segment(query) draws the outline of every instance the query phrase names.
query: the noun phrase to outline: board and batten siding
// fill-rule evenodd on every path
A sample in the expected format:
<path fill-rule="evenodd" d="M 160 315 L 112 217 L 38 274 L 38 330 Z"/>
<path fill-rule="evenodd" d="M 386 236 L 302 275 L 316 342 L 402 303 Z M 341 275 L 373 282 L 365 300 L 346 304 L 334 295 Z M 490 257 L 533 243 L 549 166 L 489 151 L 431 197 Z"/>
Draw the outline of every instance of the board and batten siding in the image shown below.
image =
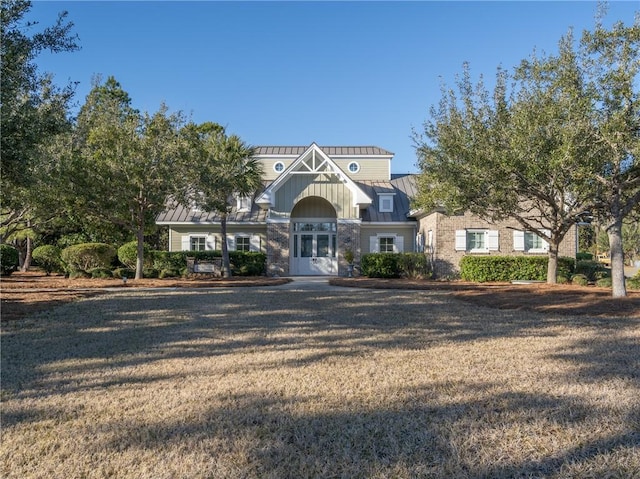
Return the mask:
<path fill-rule="evenodd" d="M 213 249 L 221 250 L 221 234 L 219 225 L 187 225 L 183 226 L 174 226 L 170 228 L 170 240 L 169 251 L 183 251 L 183 238 L 192 235 L 203 235 L 207 236 L 207 243 L 212 245 Z M 266 226 L 254 225 L 227 225 L 227 234 L 228 238 L 232 238 L 238 235 L 246 235 L 251 237 L 252 248 L 254 246 L 262 252 L 266 252 Z M 229 242 L 233 246 L 233 239 Z M 235 250 L 235 246 L 231 249 Z"/>
<path fill-rule="evenodd" d="M 323 198 L 330 202 L 336 210 L 336 214 L 338 218 L 346 218 L 350 219 L 355 218 L 356 211 L 352 204 L 352 197 L 351 192 L 344 183 L 338 182 L 330 176 L 292 175 L 287 182 L 280 187 L 276 193 L 275 198 L 275 211 L 289 213 L 297 203 L 301 200 L 308 197 L 318 197 Z"/>
<path fill-rule="evenodd" d="M 415 252 L 415 240 L 416 232 L 415 225 L 411 224 L 407 225 L 400 225 L 390 226 L 376 225 L 366 226 L 363 224 L 360 231 L 360 245 L 362 254 L 371 253 L 372 237 L 374 241 L 377 236 L 395 236 L 403 238 L 401 241 L 404 253 Z"/>

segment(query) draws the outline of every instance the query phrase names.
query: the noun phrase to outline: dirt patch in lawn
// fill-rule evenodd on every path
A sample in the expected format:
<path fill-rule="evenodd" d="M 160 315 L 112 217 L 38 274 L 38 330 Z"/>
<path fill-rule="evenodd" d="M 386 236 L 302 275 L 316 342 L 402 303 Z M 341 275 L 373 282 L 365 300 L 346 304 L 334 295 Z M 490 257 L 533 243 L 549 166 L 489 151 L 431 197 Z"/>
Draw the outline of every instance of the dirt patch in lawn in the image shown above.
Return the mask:
<path fill-rule="evenodd" d="M 406 289 L 421 290 L 442 290 L 451 291 L 456 298 L 481 306 L 497 309 L 523 310 L 568 315 L 586 315 L 602 317 L 640 317 L 640 291 L 629 291 L 626 298 L 612 298 L 610 289 L 591 286 L 551 285 L 544 283 L 523 284 L 495 283 L 480 284 L 454 281 L 450 282 L 443 282 L 419 280 L 362 278 L 332 278 L 331 283 L 335 285 L 368 288 Z"/>
<path fill-rule="evenodd" d="M 59 275 L 53 275 L 47 276 L 40 272 L 18 272 L 0 279 L 0 293 L 1 303 L 0 314 L 2 321 L 9 321 L 18 319 L 35 312 L 48 310 L 56 306 L 82 298 L 100 294 L 108 288 L 120 288 L 124 289 L 137 288 L 198 288 L 263 286 L 283 284 L 289 281 L 287 278 L 247 277 L 236 277 L 227 279 L 206 277 L 194 278 L 176 278 L 129 280 L 125 283 L 120 279 L 69 278 Z"/>

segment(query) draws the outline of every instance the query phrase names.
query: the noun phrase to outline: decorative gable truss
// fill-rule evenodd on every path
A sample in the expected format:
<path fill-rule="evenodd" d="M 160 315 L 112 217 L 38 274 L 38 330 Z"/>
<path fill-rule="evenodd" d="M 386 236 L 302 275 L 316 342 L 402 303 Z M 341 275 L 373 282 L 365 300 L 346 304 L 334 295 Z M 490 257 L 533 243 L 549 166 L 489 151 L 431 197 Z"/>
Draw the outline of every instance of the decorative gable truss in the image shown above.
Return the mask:
<path fill-rule="evenodd" d="M 354 207 L 365 208 L 372 204 L 372 199 L 358 187 L 358 185 L 345 174 L 330 157 L 326 155 L 318 145 L 312 143 L 306 151 L 301 155 L 256 199 L 256 203 L 265 209 L 273 207 L 275 199 L 275 194 L 281 186 L 285 184 L 288 179 L 294 175 L 323 175 L 329 178 L 334 178 L 345 184 L 352 194 L 353 199 L 352 204 Z"/>

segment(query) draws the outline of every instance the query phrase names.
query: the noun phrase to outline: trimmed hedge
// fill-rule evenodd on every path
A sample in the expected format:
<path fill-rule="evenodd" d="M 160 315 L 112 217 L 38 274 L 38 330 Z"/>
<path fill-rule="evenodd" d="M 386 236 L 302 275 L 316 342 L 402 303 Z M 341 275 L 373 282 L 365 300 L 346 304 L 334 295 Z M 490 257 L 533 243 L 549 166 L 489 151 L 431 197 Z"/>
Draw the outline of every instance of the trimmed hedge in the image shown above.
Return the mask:
<path fill-rule="evenodd" d="M 118 260 L 124 265 L 129 268 L 135 269 L 137 262 L 137 241 L 135 240 L 118 247 L 117 254 Z M 152 250 L 145 242 L 143 246 L 144 264 L 144 268 L 148 268 L 153 265 Z"/>
<path fill-rule="evenodd" d="M 193 257 L 199 260 L 210 260 L 222 258 L 222 252 L 218 250 L 210 250 L 208 251 L 181 251 L 177 252 L 157 251 L 152 251 L 153 261 L 153 269 L 157 270 L 162 277 L 174 276 L 183 273 L 186 268 L 186 257 Z M 266 254 L 259 252 L 230 251 L 229 253 L 233 276 L 261 276 L 266 274 Z"/>
<path fill-rule="evenodd" d="M 116 257 L 116 249 L 110 245 L 103 243 L 84 243 L 70 246 L 62 250 L 61 256 L 63 261 L 65 262 L 70 273 L 81 271 L 87 272 L 95 268 L 110 268 Z"/>
<path fill-rule="evenodd" d="M 416 279 L 429 278 L 433 275 L 430 264 L 426 256 L 420 253 L 369 253 L 362 255 L 360 264 L 362 275 L 369 277 L 384 278 L 394 278 L 403 277 Z"/>
<path fill-rule="evenodd" d="M 0 244 L 0 274 L 8 276 L 13 272 L 17 270 L 19 265 L 19 254 L 16 248 L 7 244 Z"/>
<path fill-rule="evenodd" d="M 44 270 L 47 275 L 49 275 L 53 272 L 60 273 L 64 273 L 64 263 L 61 257 L 61 249 L 53 245 L 43 245 L 35 248 L 32 253 L 33 260 Z"/>
<path fill-rule="evenodd" d="M 469 255 L 462 258 L 460 265 L 462 279 L 467 281 L 480 282 L 507 282 L 520 280 L 539 281 L 546 281 L 548 262 L 548 256 L 475 256 Z M 562 257 L 558 259 L 558 276 L 570 277 L 574 267 L 574 258 Z"/>

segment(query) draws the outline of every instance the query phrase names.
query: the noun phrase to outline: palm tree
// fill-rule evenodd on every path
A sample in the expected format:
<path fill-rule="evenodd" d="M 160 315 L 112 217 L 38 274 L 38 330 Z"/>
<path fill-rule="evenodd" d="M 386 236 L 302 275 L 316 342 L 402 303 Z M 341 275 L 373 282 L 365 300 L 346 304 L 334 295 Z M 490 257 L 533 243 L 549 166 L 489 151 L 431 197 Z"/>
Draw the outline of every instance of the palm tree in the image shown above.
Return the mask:
<path fill-rule="evenodd" d="M 192 163 L 189 187 L 189 197 L 193 203 L 203 210 L 217 213 L 220 217 L 222 243 L 223 277 L 231 277 L 231 272 L 227 238 L 227 218 L 232 209 L 234 196 L 248 196 L 256 192 L 262 185 L 263 172 L 261 163 L 255 158 L 255 148 L 247 144 L 236 135 L 227 136 L 222 126 L 211 123 L 205 123 L 198 126 L 190 126 L 190 141 L 196 152 L 197 161 Z"/>

